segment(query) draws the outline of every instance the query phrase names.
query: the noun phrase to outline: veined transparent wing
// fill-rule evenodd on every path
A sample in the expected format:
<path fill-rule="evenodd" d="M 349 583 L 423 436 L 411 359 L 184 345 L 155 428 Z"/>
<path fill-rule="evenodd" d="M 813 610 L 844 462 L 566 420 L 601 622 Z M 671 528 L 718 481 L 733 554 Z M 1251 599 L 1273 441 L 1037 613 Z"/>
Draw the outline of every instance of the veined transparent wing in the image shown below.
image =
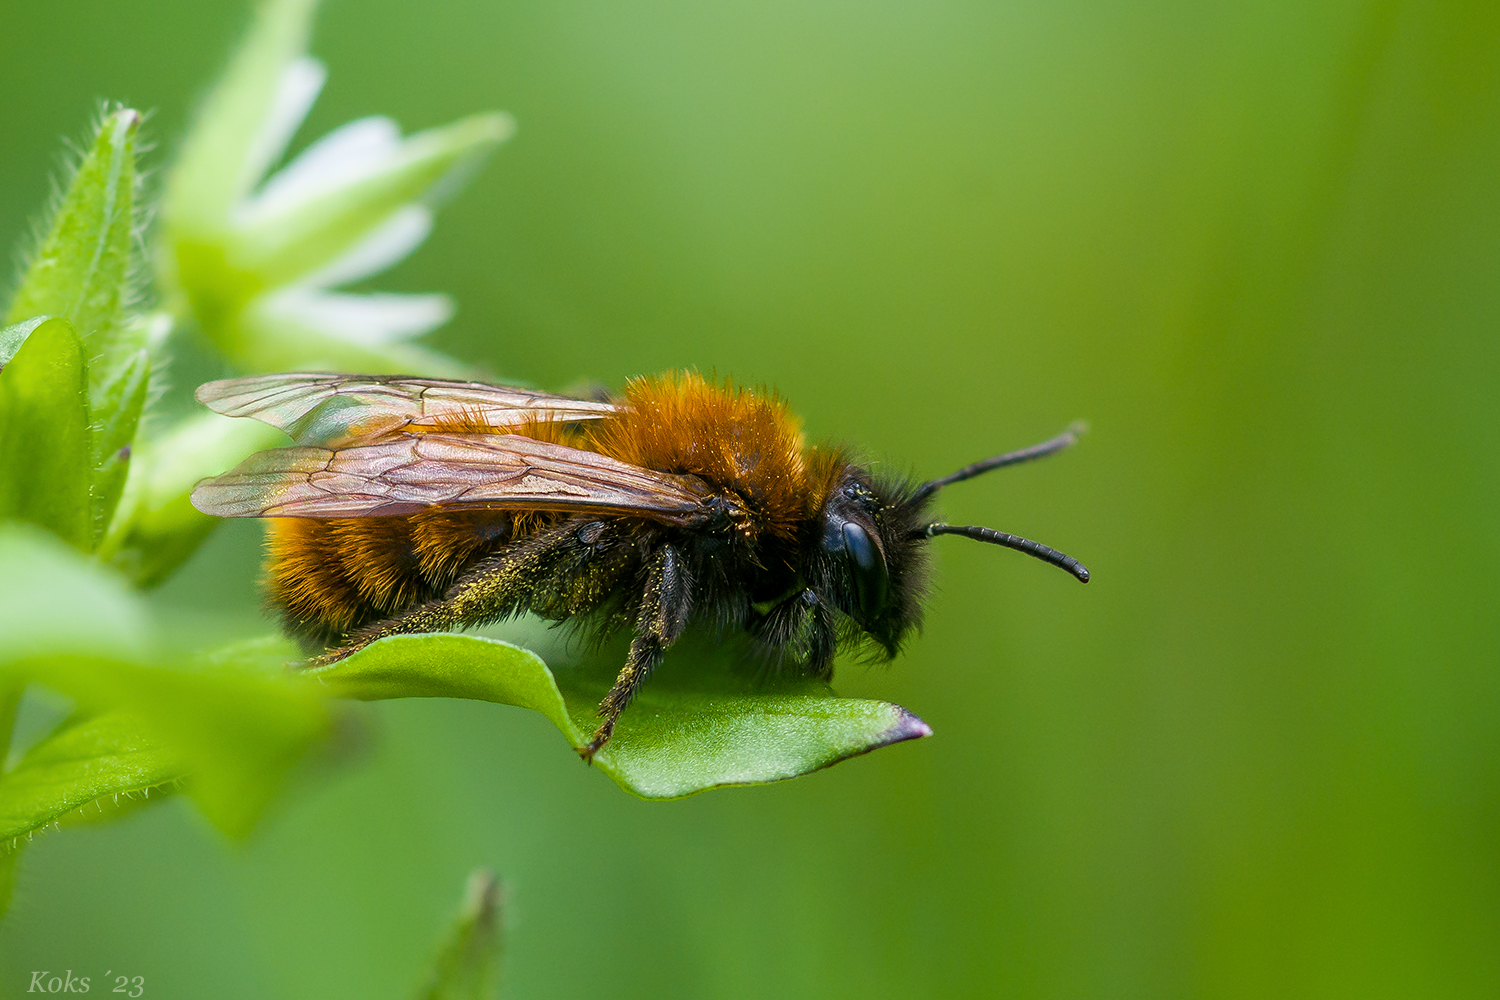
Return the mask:
<path fill-rule="evenodd" d="M 225 475 L 199 482 L 191 501 L 201 512 L 222 517 L 293 517 L 340 518 L 407 515 L 432 507 L 573 511 L 639 515 L 674 524 L 690 524 L 708 515 L 708 488 L 698 479 L 644 469 L 597 453 L 539 441 L 516 434 L 460 434 L 434 433 L 398 436 L 343 448 L 293 447 L 259 452 Z"/>
<path fill-rule="evenodd" d="M 398 376 L 349 375 L 325 373 L 281 373 L 208 382 L 197 389 L 195 398 L 217 412 L 231 417 L 252 417 L 286 431 L 301 445 L 337 445 L 400 433 L 428 433 L 461 427 L 464 432 L 505 432 L 530 421 L 592 421 L 618 412 L 613 403 L 575 399 L 519 388 Z"/>

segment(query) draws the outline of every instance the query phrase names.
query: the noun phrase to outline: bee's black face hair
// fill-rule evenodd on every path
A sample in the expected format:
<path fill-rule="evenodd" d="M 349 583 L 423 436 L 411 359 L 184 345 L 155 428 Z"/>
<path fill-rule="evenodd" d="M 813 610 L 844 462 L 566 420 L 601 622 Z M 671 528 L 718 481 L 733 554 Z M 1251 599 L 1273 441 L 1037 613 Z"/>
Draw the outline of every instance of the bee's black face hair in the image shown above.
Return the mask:
<path fill-rule="evenodd" d="M 1077 423 L 1062 434 L 1040 444 L 980 461 L 941 478 L 918 484 L 874 479 L 861 469 L 851 468 L 825 504 L 821 547 L 825 569 L 824 599 L 830 599 L 890 656 L 895 656 L 906 633 L 919 625 L 926 578 L 925 542 L 934 536 L 950 534 L 1011 548 L 1062 568 L 1082 582 L 1089 582 L 1089 571 L 1074 558 L 1033 540 L 981 526 L 954 526 L 929 520 L 928 508 L 933 496 L 943 487 L 996 469 L 1051 455 L 1074 444 L 1086 428 Z"/>

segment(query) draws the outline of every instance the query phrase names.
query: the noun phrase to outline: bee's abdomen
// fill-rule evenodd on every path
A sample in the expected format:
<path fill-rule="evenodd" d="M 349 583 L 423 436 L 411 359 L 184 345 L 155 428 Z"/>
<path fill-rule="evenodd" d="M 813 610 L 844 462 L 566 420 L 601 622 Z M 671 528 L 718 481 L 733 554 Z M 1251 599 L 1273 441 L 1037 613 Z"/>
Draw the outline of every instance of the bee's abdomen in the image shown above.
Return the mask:
<path fill-rule="evenodd" d="M 510 516 L 496 511 L 445 511 L 437 509 L 410 517 L 331 519 L 284 518 L 268 521 L 268 555 L 265 583 L 269 604 L 280 613 L 287 629 L 302 638 L 325 642 L 339 641 L 366 624 L 399 614 L 425 601 L 438 597 L 471 562 L 509 539 L 513 529 Z"/>

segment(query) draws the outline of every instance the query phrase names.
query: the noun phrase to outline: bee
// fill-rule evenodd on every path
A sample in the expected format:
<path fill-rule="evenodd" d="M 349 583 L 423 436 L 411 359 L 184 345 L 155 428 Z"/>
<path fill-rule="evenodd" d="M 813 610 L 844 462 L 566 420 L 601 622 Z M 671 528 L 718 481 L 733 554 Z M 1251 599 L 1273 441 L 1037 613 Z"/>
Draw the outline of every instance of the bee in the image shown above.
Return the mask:
<path fill-rule="evenodd" d="M 1038 542 L 985 527 L 948 525 L 928 512 L 940 489 L 992 470 L 1053 454 L 1075 443 L 1080 426 L 1033 447 L 998 455 L 925 483 L 872 473 L 841 446 L 808 446 L 786 403 L 774 393 L 717 383 L 691 372 L 633 379 L 617 398 L 579 399 L 481 383 L 364 375 L 293 373 L 220 380 L 199 387 L 196 399 L 221 414 L 258 419 L 289 432 L 297 445 L 257 453 L 228 473 L 199 483 L 191 495 L 197 509 L 212 516 L 269 518 L 266 590 L 286 629 L 333 662 L 383 637 L 482 625 L 524 612 L 582 626 L 598 637 L 629 629 L 632 636 L 623 668 L 597 710 L 602 722 L 580 754 L 588 761 L 607 743 L 622 712 L 674 642 L 694 623 L 747 636 L 753 649 L 816 677 L 830 679 L 835 652 L 851 646 L 888 660 L 920 623 L 926 590 L 927 542 L 940 535 L 956 535 L 1021 551 L 1088 581 L 1089 573 L 1077 560 Z"/>

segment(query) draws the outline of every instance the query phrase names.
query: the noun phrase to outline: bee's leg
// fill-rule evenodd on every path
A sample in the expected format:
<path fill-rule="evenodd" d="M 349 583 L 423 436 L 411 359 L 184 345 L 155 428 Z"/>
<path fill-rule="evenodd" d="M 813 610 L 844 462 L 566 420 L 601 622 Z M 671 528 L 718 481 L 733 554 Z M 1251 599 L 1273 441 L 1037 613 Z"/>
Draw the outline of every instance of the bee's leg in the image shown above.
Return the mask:
<path fill-rule="evenodd" d="M 461 627 L 489 623 L 516 613 L 527 605 L 539 580 L 545 579 L 557 561 L 577 549 L 574 525 L 564 524 L 540 533 L 479 562 L 449 588 L 444 598 L 429 602 L 405 614 L 372 624 L 355 632 L 345 644 L 309 661 L 314 665 L 325 665 L 342 659 L 377 640 L 391 635 L 448 631 Z"/>
<path fill-rule="evenodd" d="M 774 664 L 784 662 L 783 657 L 795 663 L 806 673 L 826 681 L 832 677 L 832 663 L 837 641 L 837 632 L 833 614 L 812 589 L 805 589 L 780 602 L 750 625 L 751 635 L 763 644 Z"/>
<path fill-rule="evenodd" d="M 681 636 L 691 614 L 691 582 L 680 557 L 670 545 L 664 545 L 649 559 L 647 580 L 626 662 L 611 689 L 599 706 L 598 713 L 604 720 L 588 744 L 578 751 L 585 761 L 590 761 L 611 737 L 616 721 L 643 682 L 660 662 L 668 648 Z"/>

